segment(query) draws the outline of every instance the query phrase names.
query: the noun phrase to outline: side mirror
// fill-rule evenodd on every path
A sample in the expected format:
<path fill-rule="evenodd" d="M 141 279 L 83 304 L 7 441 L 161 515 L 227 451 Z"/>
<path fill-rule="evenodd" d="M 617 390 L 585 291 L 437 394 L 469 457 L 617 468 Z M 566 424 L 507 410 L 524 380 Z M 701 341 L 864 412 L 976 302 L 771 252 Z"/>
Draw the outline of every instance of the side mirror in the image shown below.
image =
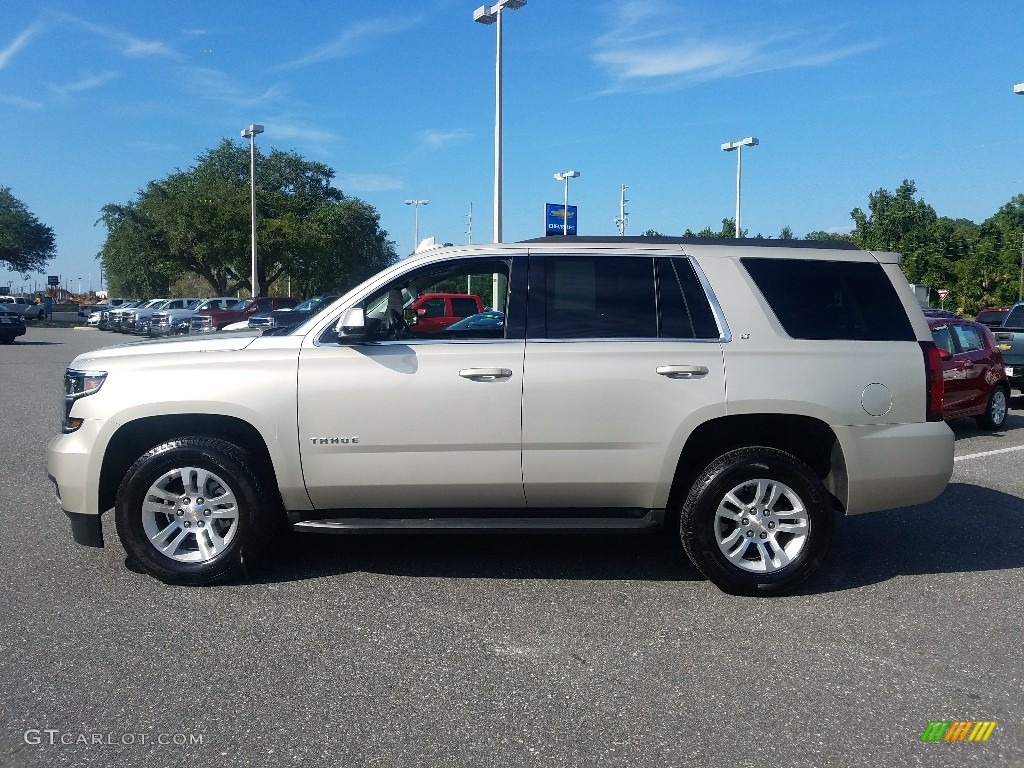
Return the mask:
<path fill-rule="evenodd" d="M 940 359 L 944 362 L 947 361 L 952 360 L 953 356 L 950 351 L 940 347 L 939 350 Z"/>
<path fill-rule="evenodd" d="M 335 325 L 335 331 L 339 340 L 344 338 L 355 339 L 365 336 L 365 317 L 363 307 L 352 307 L 344 311 L 344 312 Z"/>

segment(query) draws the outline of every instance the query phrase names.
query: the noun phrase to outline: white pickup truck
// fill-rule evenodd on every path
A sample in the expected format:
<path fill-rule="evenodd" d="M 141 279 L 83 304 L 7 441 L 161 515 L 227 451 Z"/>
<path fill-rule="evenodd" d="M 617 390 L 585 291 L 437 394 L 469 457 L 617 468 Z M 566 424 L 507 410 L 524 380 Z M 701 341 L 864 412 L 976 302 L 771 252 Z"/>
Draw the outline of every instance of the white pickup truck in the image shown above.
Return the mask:
<path fill-rule="evenodd" d="M 45 308 L 41 303 L 37 304 L 31 299 L 24 297 L 4 296 L 0 296 L 0 302 L 5 309 L 12 310 L 17 312 L 27 319 L 43 319 L 45 315 Z"/>

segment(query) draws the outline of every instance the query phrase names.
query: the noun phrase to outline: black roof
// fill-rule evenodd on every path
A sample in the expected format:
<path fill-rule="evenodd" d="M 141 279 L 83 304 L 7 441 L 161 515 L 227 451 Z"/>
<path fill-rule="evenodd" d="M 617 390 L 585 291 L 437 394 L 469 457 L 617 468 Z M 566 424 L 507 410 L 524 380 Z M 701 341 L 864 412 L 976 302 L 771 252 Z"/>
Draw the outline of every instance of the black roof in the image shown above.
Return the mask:
<path fill-rule="evenodd" d="M 665 245 L 702 245 L 805 248 L 844 250 L 860 250 L 855 244 L 847 240 L 810 240 L 758 238 L 720 238 L 698 237 L 640 236 L 573 236 L 556 235 L 518 241 L 525 244 L 534 243 L 559 243 L 601 244 L 628 243 Z"/>

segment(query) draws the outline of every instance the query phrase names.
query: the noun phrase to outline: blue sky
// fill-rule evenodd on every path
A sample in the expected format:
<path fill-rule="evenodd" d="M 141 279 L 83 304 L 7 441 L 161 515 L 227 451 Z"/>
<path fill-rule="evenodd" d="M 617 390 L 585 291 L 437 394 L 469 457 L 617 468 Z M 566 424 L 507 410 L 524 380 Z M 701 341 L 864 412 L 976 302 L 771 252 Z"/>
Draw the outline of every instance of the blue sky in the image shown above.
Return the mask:
<path fill-rule="evenodd" d="M 759 0 L 730 2 L 670 0 L 533 0 L 504 16 L 504 240 L 541 236 L 544 202 L 561 202 L 563 189 L 552 173 L 576 168 L 582 175 L 570 183 L 570 202 L 579 206 L 580 234 L 616 234 L 620 184 L 629 184 L 627 235 L 655 229 L 668 234 L 714 226 L 735 213 L 735 154 L 720 151 L 720 144 L 753 134 L 761 144 L 743 153 L 743 226 L 753 234 L 848 229 L 852 207 L 866 207 L 869 192 L 910 178 L 939 214 L 982 221 L 1024 188 L 1024 98 L 1012 95 L 1012 84 L 1024 81 L 1019 4 L 1011 2 Z M 414 213 L 404 199 L 429 199 L 420 212 L 420 235 L 458 243 L 467 242 L 467 217 L 472 203 L 474 243 L 492 240 L 495 28 L 471 21 L 478 0 L 338 0 L 250 4 L 211 2 L 2 2 L 0 40 L 0 180 L 56 233 L 58 253 L 47 271 L 98 287 L 97 255 L 106 231 L 94 224 L 104 203 L 129 201 L 148 182 L 193 164 L 196 156 L 253 122 L 266 125 L 259 146 L 292 151 L 335 168 L 337 187 L 374 205 L 401 255 L 413 249 Z"/>

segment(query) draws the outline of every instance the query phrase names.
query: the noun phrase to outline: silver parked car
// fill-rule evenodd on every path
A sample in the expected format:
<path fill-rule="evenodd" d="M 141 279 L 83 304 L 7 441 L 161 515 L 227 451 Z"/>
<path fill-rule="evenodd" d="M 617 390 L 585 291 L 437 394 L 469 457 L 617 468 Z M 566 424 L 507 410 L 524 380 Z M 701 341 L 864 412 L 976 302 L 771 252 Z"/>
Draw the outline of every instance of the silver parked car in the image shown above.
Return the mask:
<path fill-rule="evenodd" d="M 129 314 L 133 322 L 129 324 L 127 320 L 122 322 L 122 331 L 144 336 L 149 335 L 149 329 L 151 317 L 156 311 L 176 309 L 184 309 L 192 305 L 197 305 L 200 300 L 196 297 L 167 299 L 158 304 L 148 307 L 142 307 L 132 310 Z"/>
<path fill-rule="evenodd" d="M 228 309 L 241 301 L 236 297 L 225 297 L 221 296 L 199 300 L 185 308 L 162 308 L 152 314 L 149 324 L 149 335 L 155 337 L 185 334 L 189 333 L 191 319 L 194 314 L 205 311 Z"/>

